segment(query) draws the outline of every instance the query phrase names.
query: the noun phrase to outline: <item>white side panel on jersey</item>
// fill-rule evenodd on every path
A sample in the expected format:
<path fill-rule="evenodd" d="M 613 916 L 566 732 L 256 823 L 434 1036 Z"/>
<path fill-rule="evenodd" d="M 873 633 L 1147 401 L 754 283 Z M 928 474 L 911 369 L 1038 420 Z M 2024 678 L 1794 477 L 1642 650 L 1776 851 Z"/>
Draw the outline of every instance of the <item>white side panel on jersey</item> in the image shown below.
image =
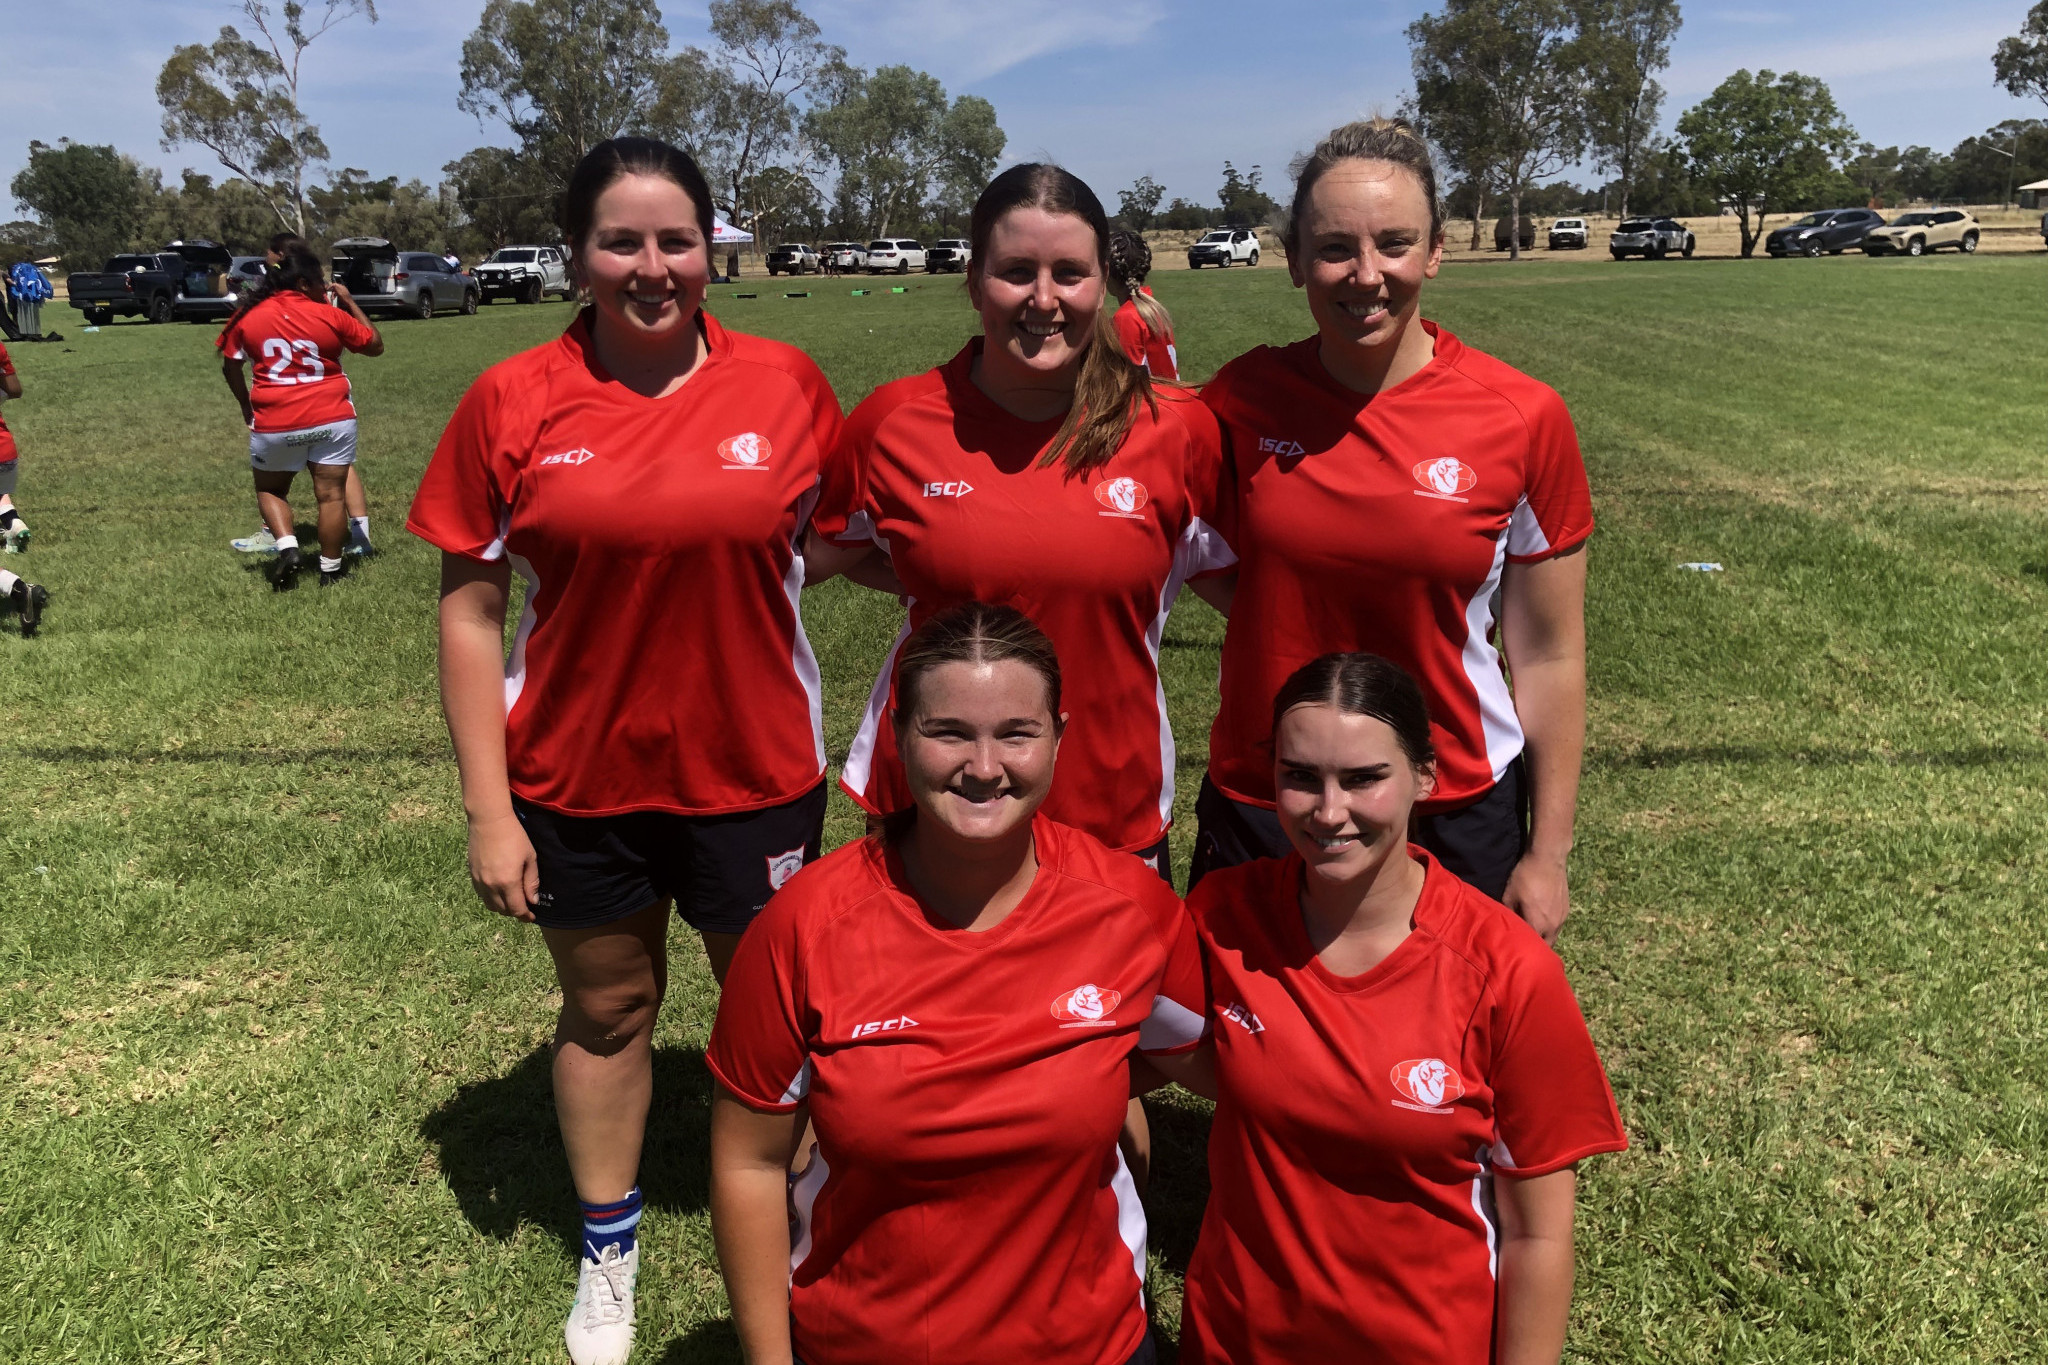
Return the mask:
<path fill-rule="evenodd" d="M 1146 1280 L 1146 1259 L 1148 1227 L 1142 1202 L 1135 1187 L 1135 1183 L 1119 1148 L 1116 1152 L 1116 1169 L 1110 1184 L 1118 1202 L 1118 1229 L 1120 1237 L 1131 1253 L 1134 1271 L 1140 1290 L 1140 1301 L 1143 1305 Z"/>
<path fill-rule="evenodd" d="M 1471 1181 L 1471 1203 L 1483 1226 L 1487 1244 L 1490 1277 L 1498 1279 L 1499 1231 L 1497 1209 L 1494 1197 L 1492 1167 L 1488 1148 L 1482 1147 L 1475 1153 L 1480 1168 Z"/>
<path fill-rule="evenodd" d="M 1552 546 L 1525 496 L 1519 499 L 1511 516 L 1508 532 L 1508 553 L 1518 557 L 1525 557 L 1546 554 Z"/>
<path fill-rule="evenodd" d="M 813 487 L 800 498 L 796 509 L 797 541 L 792 546 L 791 562 L 785 573 L 783 584 L 792 614 L 792 662 L 794 671 L 807 697 L 816 763 L 822 771 L 827 761 L 822 727 L 822 683 L 820 669 L 804 628 L 800 601 L 806 570 L 801 548 L 802 537 L 819 496 L 819 484 L 814 482 Z"/>
<path fill-rule="evenodd" d="M 1171 822 L 1174 802 L 1177 749 L 1171 726 L 1160 663 L 1164 625 L 1187 577 L 1205 567 L 1202 557 L 1206 552 L 1204 524 L 1197 518 L 1192 519 L 1175 544 L 1169 574 L 1160 592 L 1158 609 L 1146 633 L 1146 643 L 1154 674 L 1161 780 L 1157 807 L 1162 828 Z"/>
<path fill-rule="evenodd" d="M 844 536 L 835 538 L 840 543 L 856 543 L 860 541 L 877 541 L 872 517 L 865 509 L 855 512 L 849 516 Z"/>
<path fill-rule="evenodd" d="M 526 676 L 526 647 L 537 618 L 535 603 L 542 587 L 530 563 L 520 556 L 514 555 L 509 557 L 511 566 L 527 581 L 524 605 L 507 661 L 505 679 L 505 710 L 509 718 L 521 694 Z M 502 553 L 502 539 L 492 547 Z"/>
<path fill-rule="evenodd" d="M 813 1067 L 811 1059 L 807 1058 L 784 1091 L 778 1102 L 784 1104 L 798 1103 L 807 1097 L 810 1087 L 813 1074 Z"/>
<path fill-rule="evenodd" d="M 1163 994 L 1155 995 L 1153 1009 L 1139 1029 L 1138 1046 L 1141 1051 L 1166 1051 L 1197 1042 L 1205 1035 L 1206 1017 L 1181 1005 Z"/>
<path fill-rule="evenodd" d="M 1493 596 L 1500 586 L 1511 528 L 1499 536 L 1489 574 L 1468 603 L 1465 612 L 1467 636 L 1462 653 L 1463 670 L 1476 695 L 1489 766 L 1495 781 L 1499 780 L 1523 747 L 1523 734 L 1498 654 L 1491 641 Z"/>
<path fill-rule="evenodd" d="M 790 1199 L 796 1223 L 790 1259 L 791 1278 L 810 1253 L 813 1243 L 813 1213 L 817 1197 L 830 1172 L 820 1145 L 814 1144 L 810 1160 L 791 1188 Z"/>
<path fill-rule="evenodd" d="M 499 526 L 497 537 L 480 551 L 480 558 L 488 562 L 496 562 L 505 552 L 506 540 L 509 534 L 511 515 L 510 507 L 500 507 Z"/>
<path fill-rule="evenodd" d="M 865 793 L 872 778 L 874 753 L 889 701 L 890 689 L 899 653 L 910 633 L 908 615 L 888 653 L 870 693 L 863 717 L 842 770 L 842 782 L 854 792 Z M 907 606 L 914 607 L 915 599 L 909 599 Z"/>
<path fill-rule="evenodd" d="M 1188 577 L 1233 566 L 1238 563 L 1238 558 L 1220 532 L 1198 517 L 1192 519 L 1188 534 L 1193 538 L 1193 560 L 1184 575 Z"/>

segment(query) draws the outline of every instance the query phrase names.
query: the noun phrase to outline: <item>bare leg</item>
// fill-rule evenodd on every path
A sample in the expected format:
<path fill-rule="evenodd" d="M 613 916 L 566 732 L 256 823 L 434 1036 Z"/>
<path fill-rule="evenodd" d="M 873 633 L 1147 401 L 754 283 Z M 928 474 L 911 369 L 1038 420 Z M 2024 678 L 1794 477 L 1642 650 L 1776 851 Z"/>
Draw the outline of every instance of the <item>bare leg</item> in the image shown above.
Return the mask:
<path fill-rule="evenodd" d="M 318 531 L 322 555 L 330 560 L 341 557 L 346 538 L 347 518 L 344 508 L 348 465 L 310 464 L 318 506 Z"/>
<path fill-rule="evenodd" d="M 358 465 L 353 462 L 347 466 L 346 495 L 346 515 L 351 518 L 367 517 L 369 513 L 365 492 Z"/>
<path fill-rule="evenodd" d="M 563 1006 L 556 1033 L 553 1078 L 558 1118 L 577 1196 L 587 1203 L 609 1203 L 623 1198 L 636 1182 L 652 1090 L 652 1033 L 665 990 L 668 902 L 661 901 L 623 919 L 588 930 L 542 929 L 563 990 Z"/>
<path fill-rule="evenodd" d="M 295 475 L 293 471 L 253 470 L 259 513 L 266 527 L 275 537 L 295 535 L 291 506 L 287 498 Z"/>
<path fill-rule="evenodd" d="M 722 987 L 725 978 L 740 940 L 740 935 L 706 931 L 701 934 L 707 957 L 716 982 Z"/>

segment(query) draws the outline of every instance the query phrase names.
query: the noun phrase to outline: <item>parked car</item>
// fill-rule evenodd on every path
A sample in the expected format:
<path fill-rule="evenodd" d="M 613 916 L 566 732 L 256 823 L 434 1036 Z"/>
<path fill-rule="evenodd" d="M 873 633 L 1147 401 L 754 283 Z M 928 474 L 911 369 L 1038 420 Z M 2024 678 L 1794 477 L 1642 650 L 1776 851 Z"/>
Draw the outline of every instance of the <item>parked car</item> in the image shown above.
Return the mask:
<path fill-rule="evenodd" d="M 920 242 L 907 239 L 877 239 L 869 243 L 866 252 L 865 270 L 871 274 L 889 272 L 904 274 L 913 269 L 923 270 L 927 263 L 927 251 Z"/>
<path fill-rule="evenodd" d="M 927 273 L 962 272 L 966 270 L 971 259 L 971 243 L 963 239 L 939 239 L 928 254 Z"/>
<path fill-rule="evenodd" d="M 781 273 L 800 275 L 819 272 L 822 268 L 822 263 L 817 253 L 808 244 L 795 243 L 779 245 L 766 254 L 766 271 L 771 277 Z"/>
<path fill-rule="evenodd" d="M 1497 220 L 1494 229 L 1494 250 L 1504 251 L 1509 249 L 1510 239 L 1509 216 L 1504 215 Z M 1520 220 L 1519 242 L 1520 248 L 1525 250 L 1533 247 L 1535 239 L 1535 226 L 1531 216 L 1525 213 Z"/>
<path fill-rule="evenodd" d="M 482 293 L 477 279 L 449 266 L 443 258 L 431 253 L 399 252 L 387 239 L 346 238 L 333 243 L 332 275 L 346 287 L 365 313 L 407 313 L 422 320 L 430 319 L 438 309 L 458 309 L 467 314 L 476 313 Z"/>
<path fill-rule="evenodd" d="M 1549 250 L 1585 249 L 1589 244 L 1589 225 L 1584 218 L 1557 218 L 1547 231 L 1547 246 Z"/>
<path fill-rule="evenodd" d="M 73 272 L 66 280 L 67 301 L 84 315 L 87 325 L 104 326 L 116 316 L 141 317 L 152 323 L 226 317 L 237 302 L 228 277 L 235 258 L 224 248 L 209 241 L 175 241 L 159 253 L 129 253 L 112 256 L 100 272 Z"/>
<path fill-rule="evenodd" d="M 865 269 L 867 262 L 867 253 L 865 247 L 853 242 L 835 242 L 826 244 L 823 253 L 826 265 L 837 271 L 860 271 Z"/>
<path fill-rule="evenodd" d="M 1661 259 L 1674 251 L 1689 259 L 1696 249 L 1696 236 L 1681 224 L 1670 218 L 1635 218 L 1622 221 L 1610 238 L 1610 252 L 1615 260 L 1621 260 L 1632 254 L 1639 254 L 1648 259 Z"/>
<path fill-rule="evenodd" d="M 472 272 L 483 302 L 489 303 L 501 298 L 511 298 L 523 304 L 538 304 L 551 292 L 565 299 L 574 297 L 576 290 L 567 268 L 566 249 L 558 246 L 510 245 L 496 250 Z"/>
<path fill-rule="evenodd" d="M 1860 245 L 1869 233 L 1885 225 L 1883 217 L 1869 209 L 1840 209 L 1815 212 L 1768 234 L 1765 241 L 1765 249 L 1773 258 L 1796 254 L 1813 257 L 1840 252 Z"/>
<path fill-rule="evenodd" d="M 1900 215 L 1888 225 L 1881 226 L 1864 237 L 1860 246 L 1867 255 L 1902 254 L 1916 257 L 1948 246 L 1966 254 L 1974 253 L 1979 245 L 1980 226 L 1974 216 L 1964 210 L 1944 209 L 1908 212 Z"/>
<path fill-rule="evenodd" d="M 1212 230 L 1187 248 L 1189 269 L 1198 269 L 1205 265 L 1214 265 L 1223 269 L 1240 260 L 1253 267 L 1259 264 L 1259 244 L 1255 233 L 1244 228 Z"/>

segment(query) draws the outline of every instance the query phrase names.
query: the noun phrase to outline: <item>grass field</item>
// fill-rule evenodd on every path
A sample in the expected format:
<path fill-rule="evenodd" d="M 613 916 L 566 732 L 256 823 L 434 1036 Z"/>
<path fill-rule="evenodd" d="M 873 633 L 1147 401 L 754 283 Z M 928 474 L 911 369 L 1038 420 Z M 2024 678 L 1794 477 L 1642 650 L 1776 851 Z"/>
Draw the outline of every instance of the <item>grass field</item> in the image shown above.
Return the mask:
<path fill-rule="evenodd" d="M 1635 1143 L 1582 1173 L 1580 1281 L 1569 1358 L 1593 1362 L 2033 1362 L 2048 1357 L 2048 924 L 2048 674 L 2048 368 L 2041 355 L 2044 262 L 2025 258 L 1876 262 L 1450 268 L 1430 291 L 1433 317 L 1563 391 L 1581 426 L 1601 522 L 1591 553 L 1591 734 L 1565 955 Z M 202 327 L 118 325 L 89 336 L 59 307 L 63 345 L 14 347 L 28 395 L 7 409 L 24 451 L 21 498 L 39 537 L 23 568 L 53 593 L 41 639 L 0 638 L 0 1316 L 0 1358 L 12 1361 L 556 1361 L 571 1284 L 572 1205 L 546 1083 L 553 982 L 538 936 L 479 909 L 462 874 L 462 821 L 433 685 L 434 553 L 399 530 L 405 503 L 456 397 L 485 365 L 554 333 L 570 313 L 556 304 L 388 326 L 389 353 L 353 364 L 380 557 L 343 590 L 275 596 L 225 542 L 255 525 L 241 436 Z M 637 1362 L 735 1360 L 705 1214 L 709 975 L 685 933 L 658 1054 Z M 911 293 L 857 298 L 817 281 L 808 300 L 712 291 L 722 320 L 806 345 L 846 400 L 952 354 L 972 323 L 958 283 L 911 279 Z M 1307 328 L 1305 309 L 1272 265 L 1257 271 L 1160 273 L 1190 374 Z M 838 582 L 806 597 L 836 757 L 895 624 L 896 604 Z M 1159 1106 L 1154 1238 L 1158 1316 L 1170 1328 L 1202 1194 L 1200 1105 Z M 1201 766 L 1222 622 L 1188 597 L 1166 640 L 1186 807 Z M 835 796 L 828 845 L 858 829 Z"/>

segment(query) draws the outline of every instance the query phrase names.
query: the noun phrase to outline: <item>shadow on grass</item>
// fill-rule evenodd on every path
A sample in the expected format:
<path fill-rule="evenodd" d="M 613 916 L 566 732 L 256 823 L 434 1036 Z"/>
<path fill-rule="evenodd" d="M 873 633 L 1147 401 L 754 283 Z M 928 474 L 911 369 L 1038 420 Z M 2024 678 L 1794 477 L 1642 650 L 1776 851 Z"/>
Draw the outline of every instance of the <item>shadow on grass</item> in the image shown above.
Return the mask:
<path fill-rule="evenodd" d="M 581 1228 L 553 1101 L 549 1047 L 532 1050 L 503 1075 L 466 1085 L 420 1122 L 420 1133 L 437 1148 L 439 1169 L 471 1225 L 486 1236 L 505 1241 L 526 1225 L 548 1228 L 560 1239 L 567 1255 L 577 1254 Z M 707 1208 L 710 1079 L 699 1048 L 657 1047 L 654 1056 L 654 1099 L 643 1150 L 640 1182 L 648 1209 L 695 1213 Z"/>
<path fill-rule="evenodd" d="M 719 1319 L 699 1324 L 683 1336 L 672 1339 L 658 1357 L 653 1357 L 654 1365 L 735 1365 L 742 1360 L 740 1345 L 734 1326 L 729 1319 Z"/>
<path fill-rule="evenodd" d="M 1169 1271 L 1184 1277 L 1195 1246 L 1210 1189 L 1206 1158 L 1211 1119 L 1207 1105 L 1178 1091 L 1157 1091 L 1145 1100 L 1152 1145 L 1151 1176 L 1145 1199 L 1149 1245 Z M 1162 1319 L 1159 1297 L 1148 1293 L 1147 1299 L 1160 1365 L 1170 1365 L 1176 1358 L 1177 1322 Z"/>

